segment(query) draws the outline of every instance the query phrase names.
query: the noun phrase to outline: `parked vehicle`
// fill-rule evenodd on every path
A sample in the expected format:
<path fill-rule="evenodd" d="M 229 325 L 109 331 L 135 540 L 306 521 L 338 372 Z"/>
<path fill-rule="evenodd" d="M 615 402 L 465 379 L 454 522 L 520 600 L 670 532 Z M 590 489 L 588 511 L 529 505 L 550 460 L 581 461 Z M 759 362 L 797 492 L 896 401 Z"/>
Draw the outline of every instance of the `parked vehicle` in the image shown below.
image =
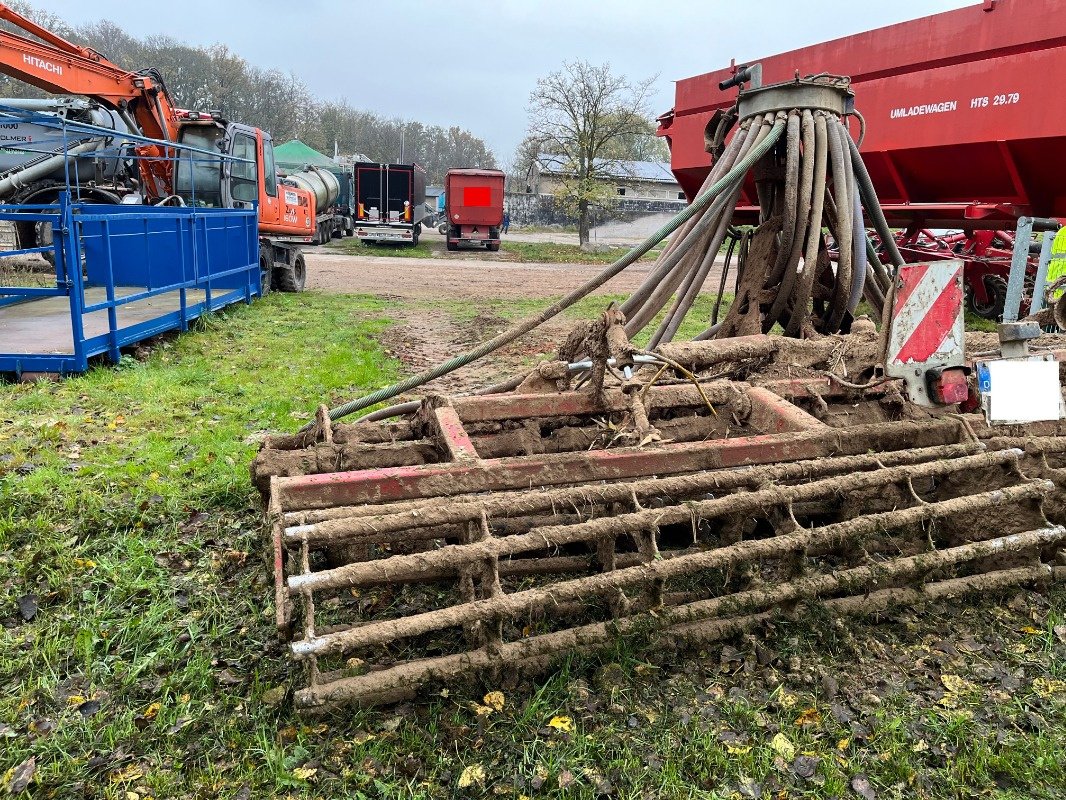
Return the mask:
<path fill-rule="evenodd" d="M 315 195 L 318 202 L 318 212 L 316 218 L 315 244 L 324 244 L 332 239 L 354 235 L 353 175 L 351 166 L 342 164 L 297 140 L 292 140 L 275 147 L 275 156 L 278 167 L 286 178 Z"/>
<path fill-rule="evenodd" d="M 426 213 L 425 199 L 426 171 L 418 164 L 396 164 L 356 163 L 354 169 L 356 210 L 355 219 L 355 236 L 365 243 L 390 242 L 417 245 Z"/>
<path fill-rule="evenodd" d="M 263 130 L 223 119 L 219 113 L 183 110 L 176 106 L 159 72 L 153 69 L 130 72 L 92 50 L 69 42 L 0 2 L 0 19 L 28 34 L 21 35 L 0 29 L 0 72 L 55 94 L 81 95 L 104 110 L 110 120 L 120 119 L 129 132 L 155 140 L 179 142 L 203 153 L 221 153 L 234 158 L 228 163 L 183 149 L 175 162 L 168 159 L 165 149 L 153 143 L 132 146 L 138 157 L 123 178 L 127 191 L 120 202 L 170 203 L 219 208 L 257 208 L 262 292 L 269 291 L 272 286 L 285 291 L 302 291 L 307 273 L 300 245 L 311 242 L 315 231 L 316 201 L 311 193 L 295 186 L 283 186 L 278 179 L 271 136 Z M 94 131 L 82 144 L 42 156 L 44 164 L 25 163 L 6 176 L 7 181 L 27 181 L 101 145 Z M 20 245 L 24 248 L 39 246 L 51 238 L 51 231 L 20 225 Z M 49 203 L 42 195 L 35 195 L 33 203 Z M 106 153 L 112 158 L 116 154 L 113 144 Z"/>
<path fill-rule="evenodd" d="M 452 251 L 458 250 L 461 244 L 483 246 L 490 251 L 498 251 L 500 247 L 500 230 L 503 220 L 503 208 L 505 175 L 502 171 L 481 169 L 452 169 L 447 173 L 445 183 L 445 215 L 447 222 L 447 250 Z"/>

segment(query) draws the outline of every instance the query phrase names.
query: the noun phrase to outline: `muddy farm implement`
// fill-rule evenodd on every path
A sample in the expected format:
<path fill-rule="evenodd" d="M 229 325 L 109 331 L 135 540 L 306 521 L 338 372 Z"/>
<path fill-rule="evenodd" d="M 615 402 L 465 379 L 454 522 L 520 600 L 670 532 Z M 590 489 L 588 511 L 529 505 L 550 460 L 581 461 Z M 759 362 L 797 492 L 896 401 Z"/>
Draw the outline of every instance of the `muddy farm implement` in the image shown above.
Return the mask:
<path fill-rule="evenodd" d="M 897 248 L 848 124 L 856 103 L 848 79 L 821 75 L 778 84 L 742 86 L 734 108 L 737 123 L 685 211 L 612 266 L 538 315 L 443 365 L 332 410 L 321 406 L 315 422 L 294 435 L 270 437 L 252 465 L 253 477 L 268 498 L 274 553 L 277 625 L 308 674 L 296 705 L 313 709 L 348 701 L 368 705 L 395 701 L 429 682 L 519 669 L 536 672 L 566 652 L 595 649 L 627 635 L 669 650 L 758 628 L 774 616 L 820 605 L 834 615 L 858 614 L 1062 577 L 1062 453 L 1057 339 L 1026 320 L 969 340 L 962 330 L 962 263 L 955 258 L 908 266 Z M 417 388 L 518 338 L 600 286 L 672 233 L 646 280 L 625 302 L 574 328 L 554 360 L 477 394 L 451 397 L 433 394 L 374 411 L 353 424 L 337 421 Z M 718 295 L 733 274 L 734 300 L 717 306 L 692 341 L 676 340 L 753 180 L 757 205 L 744 210 L 756 224 L 729 253 Z M 867 221 L 886 246 L 883 262 L 866 230 Z"/>

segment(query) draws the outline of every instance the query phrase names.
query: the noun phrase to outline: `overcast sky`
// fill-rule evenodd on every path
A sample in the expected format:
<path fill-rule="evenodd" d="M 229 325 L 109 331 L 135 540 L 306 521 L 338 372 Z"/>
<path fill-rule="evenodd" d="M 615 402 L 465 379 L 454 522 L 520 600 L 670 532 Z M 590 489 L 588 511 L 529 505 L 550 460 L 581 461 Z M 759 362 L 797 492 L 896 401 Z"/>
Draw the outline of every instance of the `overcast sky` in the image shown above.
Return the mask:
<path fill-rule="evenodd" d="M 526 103 L 537 78 L 556 69 L 563 61 L 582 57 L 595 63 L 609 62 L 616 71 L 637 79 L 658 75 L 652 109 L 656 115 L 673 107 L 674 80 L 727 66 L 732 57 L 740 62 L 973 3 L 977 0 L 808 0 L 614 0 L 547 0 L 543 2 L 444 0 L 436 2 L 346 2 L 339 0 L 181 0 L 154 13 L 130 13 L 130 0 L 38 0 L 38 4 L 74 24 L 109 18 L 137 37 L 163 33 L 195 46 L 223 43 L 255 65 L 294 73 L 322 99 L 347 99 L 354 105 L 383 114 L 446 126 L 458 125 L 485 139 L 501 162 L 508 163 L 526 128 Z"/>

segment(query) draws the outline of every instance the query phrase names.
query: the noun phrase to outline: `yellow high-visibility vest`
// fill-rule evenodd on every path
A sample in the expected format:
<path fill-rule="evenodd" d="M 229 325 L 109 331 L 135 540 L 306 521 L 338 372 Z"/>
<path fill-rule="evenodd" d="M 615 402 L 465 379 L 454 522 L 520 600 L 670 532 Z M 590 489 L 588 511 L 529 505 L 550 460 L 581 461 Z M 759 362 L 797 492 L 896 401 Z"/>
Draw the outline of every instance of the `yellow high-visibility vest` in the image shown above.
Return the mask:
<path fill-rule="evenodd" d="M 1046 283 L 1049 286 L 1061 278 L 1066 277 L 1066 226 L 1058 231 L 1053 241 L 1050 259 L 1047 272 Z M 1063 294 L 1064 289 L 1059 287 L 1052 295 L 1050 299 L 1054 301 Z"/>

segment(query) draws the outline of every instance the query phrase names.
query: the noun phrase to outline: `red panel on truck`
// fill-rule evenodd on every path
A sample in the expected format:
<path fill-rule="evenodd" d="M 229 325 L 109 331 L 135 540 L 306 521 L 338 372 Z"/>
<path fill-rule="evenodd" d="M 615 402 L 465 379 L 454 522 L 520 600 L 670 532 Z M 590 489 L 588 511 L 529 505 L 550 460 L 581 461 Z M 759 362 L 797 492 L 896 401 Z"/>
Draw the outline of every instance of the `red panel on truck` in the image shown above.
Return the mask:
<path fill-rule="evenodd" d="M 1066 160 L 1060 156 L 1066 143 L 1066 105 L 1062 102 L 1061 87 L 1066 84 L 1066 17 L 1061 0 L 989 0 L 985 3 L 907 22 L 762 59 L 764 85 L 789 80 L 796 74 L 830 73 L 850 76 L 868 130 L 861 149 L 879 196 L 898 220 L 921 212 L 918 206 L 938 203 L 940 220 L 961 220 L 974 212 L 973 203 L 1009 205 L 1008 213 L 1066 217 Z M 710 159 L 704 148 L 704 129 L 714 110 L 731 106 L 738 92 L 718 90 L 718 83 L 732 75 L 731 67 L 677 81 L 674 110 L 661 119 L 659 134 L 670 138 L 673 171 L 691 199 L 710 169 Z M 853 136 L 859 137 L 858 125 L 852 121 Z"/>
<path fill-rule="evenodd" d="M 487 186 L 468 186 L 463 188 L 463 204 L 468 207 L 486 207 L 491 205 L 491 189 Z"/>

